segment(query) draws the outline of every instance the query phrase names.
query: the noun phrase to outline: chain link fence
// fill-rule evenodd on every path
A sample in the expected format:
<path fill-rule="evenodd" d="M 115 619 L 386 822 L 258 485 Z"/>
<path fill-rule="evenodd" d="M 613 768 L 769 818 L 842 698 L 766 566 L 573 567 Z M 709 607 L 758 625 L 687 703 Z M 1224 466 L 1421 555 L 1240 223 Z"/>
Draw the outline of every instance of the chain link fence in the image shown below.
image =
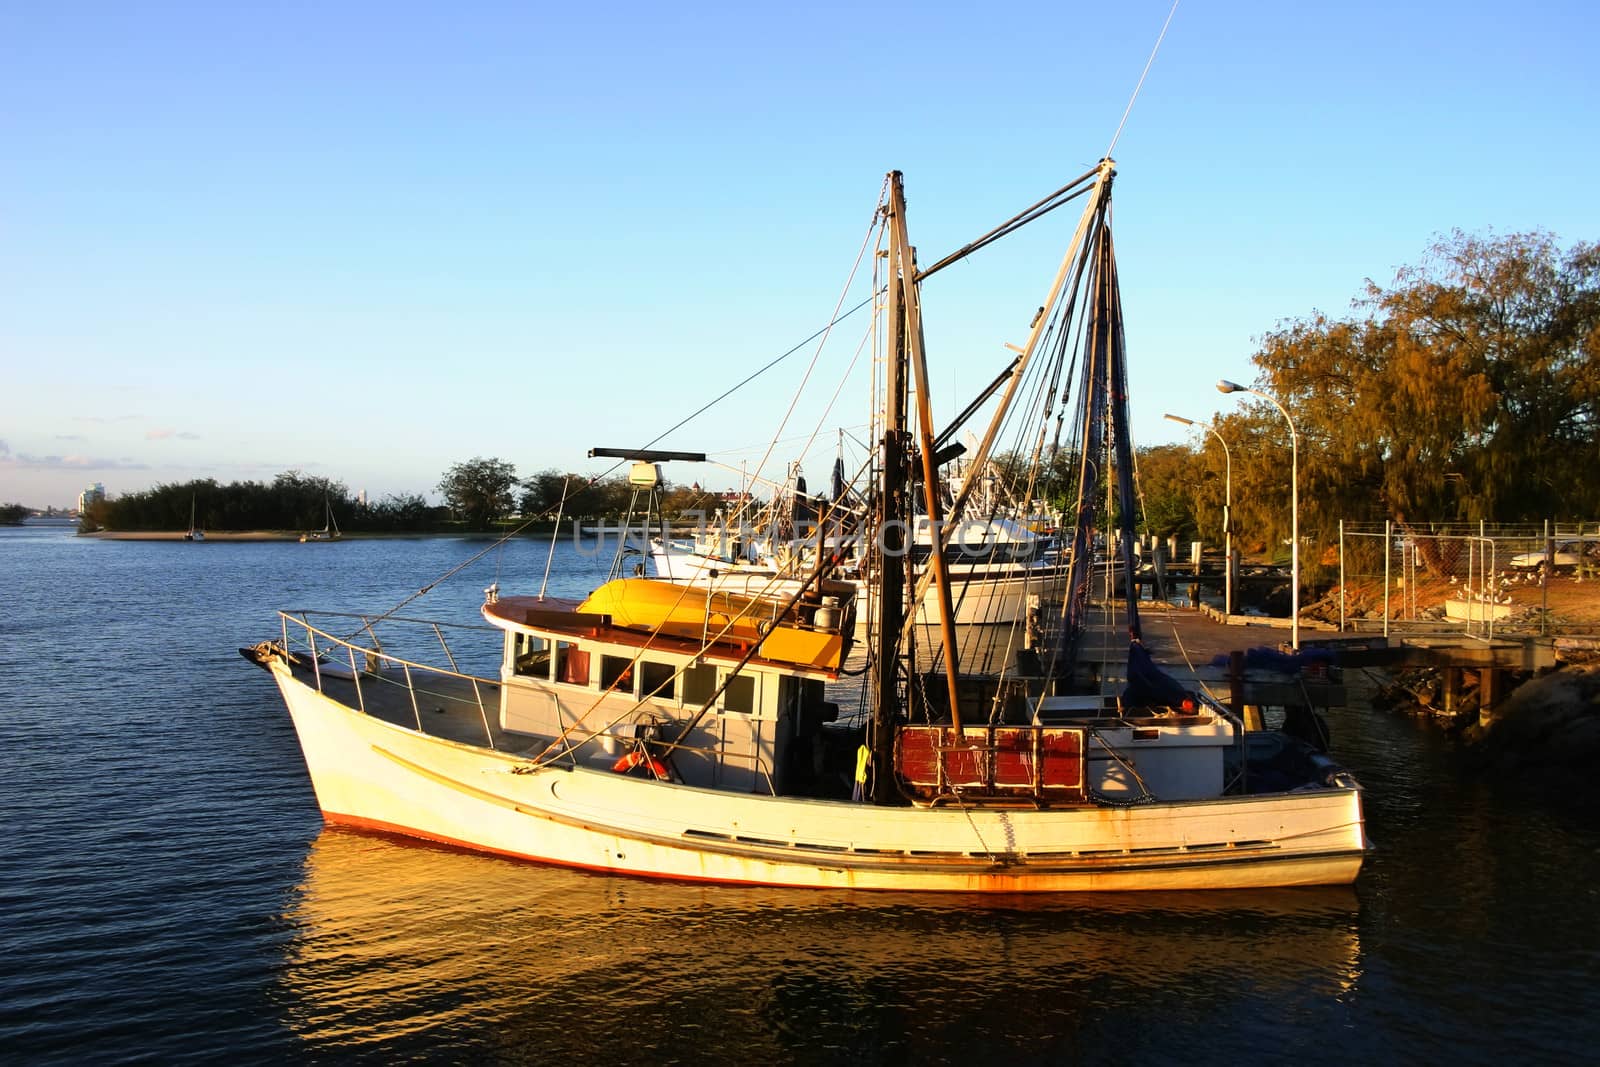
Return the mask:
<path fill-rule="evenodd" d="M 1393 523 L 1369 524 L 1340 523 L 1338 587 L 1321 608 L 1331 622 L 1336 611 L 1341 630 L 1360 632 L 1457 632 L 1481 636 L 1600 632 L 1600 598 L 1600 523 L 1550 523 L 1535 526 L 1435 524 L 1402 527 Z"/>

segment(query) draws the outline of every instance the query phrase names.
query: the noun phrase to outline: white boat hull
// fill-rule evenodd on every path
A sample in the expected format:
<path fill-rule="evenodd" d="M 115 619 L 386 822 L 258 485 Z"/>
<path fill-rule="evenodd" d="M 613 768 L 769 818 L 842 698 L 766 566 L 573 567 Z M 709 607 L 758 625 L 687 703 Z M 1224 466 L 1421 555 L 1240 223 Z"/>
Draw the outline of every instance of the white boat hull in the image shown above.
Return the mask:
<path fill-rule="evenodd" d="M 1445 618 L 1456 621 L 1481 622 L 1497 621 L 1509 618 L 1512 613 L 1512 606 L 1508 604 L 1453 598 L 1444 600 Z"/>
<path fill-rule="evenodd" d="M 952 567 L 954 622 L 958 625 L 1008 624 L 1026 621 L 1031 601 L 1061 599 L 1065 592 L 1065 572 L 1059 568 L 1036 567 L 1029 570 L 1018 570 L 1001 576 L 970 579 L 962 573 L 960 565 Z M 939 625 L 939 608 L 937 590 L 931 587 L 918 605 L 917 620 L 918 624 Z"/>
<path fill-rule="evenodd" d="M 954 622 L 958 625 L 1011 624 L 1027 620 L 1031 602 L 1040 598 L 1059 600 L 1065 592 L 1066 573 L 1063 567 L 1037 565 L 988 567 L 979 565 L 953 564 L 950 569 L 953 591 Z M 778 576 L 772 568 L 740 563 L 732 564 L 681 550 L 658 550 L 651 551 L 655 575 L 675 582 L 745 595 L 789 597 L 803 584 L 797 579 Z M 931 587 L 918 605 L 917 620 L 918 624 L 939 625 L 938 593 Z"/>
<path fill-rule="evenodd" d="M 662 878 L 805 887 L 1001 893 L 1102 890 L 1235 888 L 1350 883 L 1361 865 L 1366 843 L 1358 789 L 1327 787 L 1278 794 L 1115 807 L 917 808 L 739 794 L 646 780 L 600 770 L 536 765 L 523 757 L 434 737 L 355 711 L 296 679 L 285 663 L 270 664 L 294 723 L 319 804 L 327 822 L 396 832 L 483 851 L 580 868 Z"/>

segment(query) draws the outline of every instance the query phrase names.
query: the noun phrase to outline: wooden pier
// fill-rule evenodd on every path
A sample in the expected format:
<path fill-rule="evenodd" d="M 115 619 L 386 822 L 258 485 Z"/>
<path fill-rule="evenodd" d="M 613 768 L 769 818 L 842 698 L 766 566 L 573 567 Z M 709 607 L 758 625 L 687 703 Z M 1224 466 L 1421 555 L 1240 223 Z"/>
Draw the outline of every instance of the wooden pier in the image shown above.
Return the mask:
<path fill-rule="evenodd" d="M 1441 713 L 1454 716 L 1472 695 L 1481 719 L 1490 719 L 1496 706 L 1524 679 L 1558 663 L 1559 640 L 1536 637 L 1498 637 L 1491 640 L 1460 634 L 1373 635 L 1301 628 L 1302 666 L 1296 671 L 1241 664 L 1239 653 L 1264 647 L 1289 653 L 1288 619 L 1246 621 L 1237 615 L 1224 622 L 1216 612 L 1162 605 L 1141 608 L 1145 643 L 1161 666 L 1181 681 L 1202 689 L 1238 710 L 1259 706 L 1322 708 L 1347 704 L 1348 688 L 1338 680 L 1344 669 L 1376 668 L 1391 671 L 1426 668 L 1440 672 Z M 1228 666 L 1217 666 L 1217 658 L 1228 655 Z M 1319 657 L 1335 671 L 1329 671 L 1314 661 Z"/>
<path fill-rule="evenodd" d="M 1440 671 L 1441 712 L 1456 714 L 1458 707 L 1477 707 L 1484 718 L 1521 680 L 1557 662 L 1557 642 L 1547 638 L 1500 638 L 1490 641 L 1459 634 L 1395 636 L 1343 633 L 1301 625 L 1301 657 L 1291 656 L 1289 620 L 1236 615 L 1225 619 L 1218 612 L 1147 601 L 1139 606 L 1144 642 L 1157 664 L 1187 688 L 1203 691 L 1242 714 L 1253 727 L 1260 724 L 1262 708 L 1282 708 L 1288 714 L 1348 705 L 1351 691 L 1343 679 L 1346 669 L 1372 668 L 1393 671 L 1426 667 Z M 1125 683 L 1128 637 L 1121 602 L 1094 605 L 1078 658 L 1100 681 L 1103 692 L 1120 692 Z M 1023 640 L 1020 628 L 1008 626 L 959 627 L 960 661 L 964 670 L 985 673 L 1012 669 Z M 919 637 L 919 666 L 931 667 L 923 657 L 939 647 L 936 627 Z"/>
<path fill-rule="evenodd" d="M 1240 713 L 1250 728 L 1261 728 L 1270 709 L 1289 723 L 1314 723 L 1314 712 L 1371 700 L 1375 683 L 1351 670 L 1437 669 L 1438 713 L 1478 713 L 1479 720 L 1489 721 L 1497 704 L 1534 673 L 1557 664 L 1561 640 L 1515 637 L 1485 640 L 1460 633 L 1417 633 L 1385 637 L 1376 633 L 1341 633 L 1323 624 L 1301 621 L 1301 656 L 1293 656 L 1288 619 L 1253 616 L 1224 616 L 1216 611 L 1145 600 L 1138 608 L 1145 645 L 1159 666 L 1185 687 L 1206 693 Z M 1123 693 L 1128 659 L 1128 634 L 1121 600 L 1094 604 L 1077 657 L 1106 693 Z M 964 625 L 956 630 L 963 671 L 984 673 L 1013 668 L 1024 641 L 1021 625 Z M 924 670 L 938 669 L 939 629 L 934 625 L 919 625 L 917 666 Z M 848 673 L 829 687 L 829 698 L 852 710 L 859 698 L 859 678 Z M 851 658 L 850 672 L 861 670 L 864 649 L 858 647 Z"/>

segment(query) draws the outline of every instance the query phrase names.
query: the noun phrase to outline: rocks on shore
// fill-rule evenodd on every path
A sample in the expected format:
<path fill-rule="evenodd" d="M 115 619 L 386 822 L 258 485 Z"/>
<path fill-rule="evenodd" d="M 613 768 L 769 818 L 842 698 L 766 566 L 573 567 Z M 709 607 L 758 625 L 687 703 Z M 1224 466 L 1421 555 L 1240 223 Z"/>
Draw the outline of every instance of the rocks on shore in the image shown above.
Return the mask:
<path fill-rule="evenodd" d="M 1515 689 L 1497 709 L 1491 724 L 1469 729 L 1467 733 L 1485 760 L 1501 768 L 1543 766 L 1589 771 L 1600 770 L 1600 665 L 1566 666 L 1536 676 Z"/>

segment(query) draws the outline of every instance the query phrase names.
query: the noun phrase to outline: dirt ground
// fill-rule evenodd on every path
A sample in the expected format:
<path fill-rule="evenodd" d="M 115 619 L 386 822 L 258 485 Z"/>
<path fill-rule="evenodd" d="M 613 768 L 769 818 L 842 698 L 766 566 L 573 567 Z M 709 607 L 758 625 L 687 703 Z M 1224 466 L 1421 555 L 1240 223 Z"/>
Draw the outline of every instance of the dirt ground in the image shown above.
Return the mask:
<path fill-rule="evenodd" d="M 1542 583 L 1536 576 L 1530 579 L 1511 575 L 1493 592 L 1494 599 L 1511 610 L 1507 617 L 1494 622 L 1495 631 L 1539 631 L 1542 616 L 1544 633 L 1600 635 L 1600 580 L 1559 573 Z M 1443 618 L 1445 600 L 1462 596 L 1460 588 L 1446 581 L 1423 579 L 1412 590 L 1399 583 L 1390 592 L 1388 609 L 1391 620 Z M 1346 617 L 1382 619 L 1384 610 L 1382 580 L 1349 583 L 1344 590 Z M 1334 620 L 1338 619 L 1339 591 L 1336 587 L 1306 613 Z"/>

